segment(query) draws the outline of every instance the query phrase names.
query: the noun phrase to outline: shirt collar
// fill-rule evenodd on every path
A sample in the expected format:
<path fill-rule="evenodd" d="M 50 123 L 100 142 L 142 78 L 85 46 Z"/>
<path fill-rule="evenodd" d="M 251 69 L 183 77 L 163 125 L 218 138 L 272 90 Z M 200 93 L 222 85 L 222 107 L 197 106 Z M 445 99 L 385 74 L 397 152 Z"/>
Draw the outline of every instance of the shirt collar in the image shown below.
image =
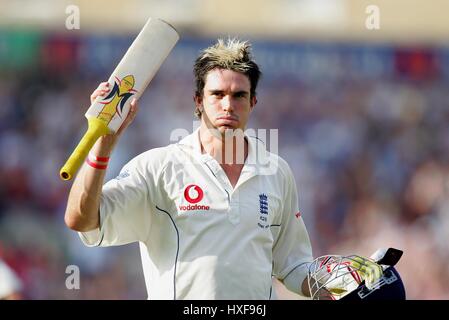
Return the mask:
<path fill-rule="evenodd" d="M 248 143 L 248 154 L 243 171 L 248 172 L 257 173 L 261 167 L 267 166 L 268 161 L 268 153 L 264 144 L 258 137 L 244 135 Z M 178 142 L 178 144 L 189 148 L 193 152 L 192 156 L 198 157 L 205 162 L 209 161 L 213 158 L 208 154 L 202 154 L 201 150 L 201 146 L 199 132 L 200 128 L 197 128 L 192 134 L 188 135 Z"/>
<path fill-rule="evenodd" d="M 199 128 L 195 129 L 193 133 L 188 135 L 182 139 L 178 143 L 179 145 L 186 146 L 190 148 L 195 152 L 201 154 L 201 146 L 199 136 L 199 129 L 201 128 L 197 127 Z"/>

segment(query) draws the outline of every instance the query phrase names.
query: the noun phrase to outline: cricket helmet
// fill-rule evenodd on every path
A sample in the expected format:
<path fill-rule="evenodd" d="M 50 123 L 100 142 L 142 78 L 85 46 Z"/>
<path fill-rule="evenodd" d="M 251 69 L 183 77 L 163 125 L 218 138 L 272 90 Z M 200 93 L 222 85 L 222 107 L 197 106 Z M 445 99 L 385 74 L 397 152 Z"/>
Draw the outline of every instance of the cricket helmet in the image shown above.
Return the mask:
<path fill-rule="evenodd" d="M 348 301 L 367 300 L 406 300 L 406 294 L 405 288 L 399 273 L 394 267 L 402 255 L 403 251 L 393 248 L 387 249 L 379 249 L 371 257 L 383 270 L 382 276 L 376 281 L 368 287 L 363 279 L 362 275 L 356 255 L 349 256 L 333 255 L 322 256 L 315 259 L 309 266 L 308 278 L 308 282 L 311 298 L 315 300 L 344 300 Z"/>

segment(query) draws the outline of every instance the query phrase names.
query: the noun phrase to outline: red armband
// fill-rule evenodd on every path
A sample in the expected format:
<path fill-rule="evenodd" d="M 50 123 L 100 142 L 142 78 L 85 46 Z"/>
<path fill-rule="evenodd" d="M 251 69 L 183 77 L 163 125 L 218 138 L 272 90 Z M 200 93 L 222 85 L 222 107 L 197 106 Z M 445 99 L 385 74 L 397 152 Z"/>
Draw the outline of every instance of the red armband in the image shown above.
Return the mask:
<path fill-rule="evenodd" d="M 87 164 L 92 167 L 96 169 L 103 170 L 107 168 L 108 162 L 110 158 L 108 157 L 99 157 L 89 153 L 89 154 L 86 160 Z"/>

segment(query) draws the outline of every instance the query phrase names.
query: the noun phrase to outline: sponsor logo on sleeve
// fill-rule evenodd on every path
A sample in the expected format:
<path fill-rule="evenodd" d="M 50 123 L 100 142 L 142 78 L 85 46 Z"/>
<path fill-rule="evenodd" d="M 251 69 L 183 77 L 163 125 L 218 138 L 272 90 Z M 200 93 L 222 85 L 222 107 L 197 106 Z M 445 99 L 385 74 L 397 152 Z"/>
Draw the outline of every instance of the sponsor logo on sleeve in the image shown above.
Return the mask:
<path fill-rule="evenodd" d="M 116 177 L 116 180 L 120 180 L 126 178 L 130 176 L 129 170 L 126 170 L 122 172 Z"/>

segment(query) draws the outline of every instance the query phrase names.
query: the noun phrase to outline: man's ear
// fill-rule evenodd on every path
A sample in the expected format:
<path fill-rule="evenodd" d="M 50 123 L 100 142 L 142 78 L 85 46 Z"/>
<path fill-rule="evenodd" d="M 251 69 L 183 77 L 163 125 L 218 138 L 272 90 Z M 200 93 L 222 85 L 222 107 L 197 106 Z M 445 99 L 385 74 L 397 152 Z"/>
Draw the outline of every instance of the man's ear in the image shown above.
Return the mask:
<path fill-rule="evenodd" d="M 196 110 L 200 110 L 200 112 L 203 112 L 203 104 L 202 106 L 203 99 L 202 97 L 198 95 L 194 95 L 193 98 L 195 104 Z"/>
<path fill-rule="evenodd" d="M 197 108 L 201 108 L 202 107 L 202 103 L 203 101 L 202 97 L 198 95 L 195 95 L 194 94 L 193 99 Z"/>
<path fill-rule="evenodd" d="M 254 108 L 257 103 L 257 99 L 256 96 L 254 96 L 251 98 L 250 105 L 251 110 Z"/>

